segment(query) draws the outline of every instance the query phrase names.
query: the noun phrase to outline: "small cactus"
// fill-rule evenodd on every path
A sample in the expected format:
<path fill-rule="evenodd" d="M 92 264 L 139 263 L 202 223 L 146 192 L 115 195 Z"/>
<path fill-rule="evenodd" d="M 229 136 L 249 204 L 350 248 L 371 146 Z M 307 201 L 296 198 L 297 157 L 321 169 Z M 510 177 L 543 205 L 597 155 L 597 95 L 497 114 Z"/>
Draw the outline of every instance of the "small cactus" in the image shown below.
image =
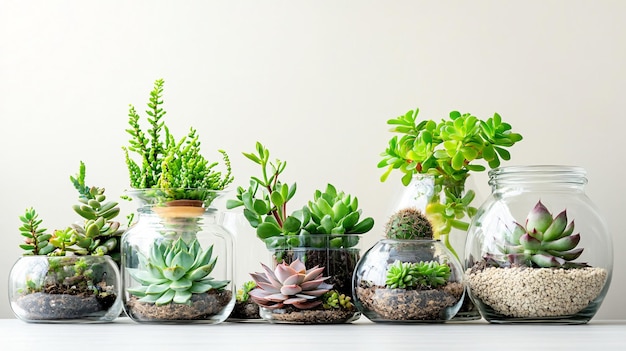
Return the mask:
<path fill-rule="evenodd" d="M 431 223 L 423 213 L 416 208 L 404 208 L 393 214 L 388 221 L 385 228 L 385 234 L 387 238 L 392 239 L 408 240 L 423 239 L 429 240 L 433 238 L 433 232 Z"/>

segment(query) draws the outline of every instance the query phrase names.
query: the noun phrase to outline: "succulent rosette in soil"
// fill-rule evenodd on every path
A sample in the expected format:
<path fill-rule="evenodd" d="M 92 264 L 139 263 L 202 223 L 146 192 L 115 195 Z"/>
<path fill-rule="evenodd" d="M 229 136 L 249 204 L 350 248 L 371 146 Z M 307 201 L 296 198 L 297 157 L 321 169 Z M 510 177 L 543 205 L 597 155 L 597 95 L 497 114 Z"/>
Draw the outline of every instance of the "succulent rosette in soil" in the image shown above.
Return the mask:
<path fill-rule="evenodd" d="M 586 263 L 574 261 L 584 253 L 584 248 L 578 247 L 582 234 L 576 232 L 574 220 L 568 222 L 567 210 L 563 210 L 554 216 L 542 202 L 538 201 L 528 214 L 524 222 L 515 221 L 504 225 L 501 233 L 483 246 L 493 249 L 484 251 L 483 259 L 473 263 L 467 271 L 467 281 L 471 297 L 485 312 L 487 319 L 504 317 L 513 321 L 554 319 L 558 320 L 563 317 L 572 316 L 589 306 L 600 294 L 604 287 L 609 272 L 603 267 L 593 267 Z"/>

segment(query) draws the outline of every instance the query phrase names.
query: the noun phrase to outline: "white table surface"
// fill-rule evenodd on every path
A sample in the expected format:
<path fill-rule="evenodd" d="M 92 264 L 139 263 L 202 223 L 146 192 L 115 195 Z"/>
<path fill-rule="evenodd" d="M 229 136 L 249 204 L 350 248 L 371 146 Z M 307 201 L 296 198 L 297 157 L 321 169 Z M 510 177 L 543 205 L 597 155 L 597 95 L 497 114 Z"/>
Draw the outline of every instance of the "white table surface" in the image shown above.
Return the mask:
<path fill-rule="evenodd" d="M 136 323 L 127 318 L 119 318 L 110 323 L 86 324 L 50 324 L 28 323 L 15 319 L 0 319 L 0 349 L 4 351 L 13 350 L 131 350 L 138 351 L 171 350 L 253 350 L 293 351 L 314 350 L 348 350 L 352 351 L 371 350 L 478 350 L 482 351 L 537 350 L 591 350 L 595 351 L 626 350 L 626 320 L 612 321 L 593 320 L 586 325 L 506 325 L 488 324 L 485 320 L 439 324 L 375 324 L 363 317 L 352 324 L 330 325 L 289 325 L 260 322 L 233 323 L 229 322 L 214 325 L 198 324 L 173 325 Z"/>

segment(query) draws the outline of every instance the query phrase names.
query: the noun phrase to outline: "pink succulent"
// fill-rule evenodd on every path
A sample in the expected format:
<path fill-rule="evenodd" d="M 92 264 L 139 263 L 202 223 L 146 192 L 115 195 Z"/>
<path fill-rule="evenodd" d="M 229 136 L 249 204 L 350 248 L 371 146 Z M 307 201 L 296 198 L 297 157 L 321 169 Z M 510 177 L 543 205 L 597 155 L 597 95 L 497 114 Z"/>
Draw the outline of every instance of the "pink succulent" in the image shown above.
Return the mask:
<path fill-rule="evenodd" d="M 288 304 L 299 309 L 310 309 L 322 303 L 320 296 L 329 291 L 333 286 L 324 282 L 330 277 L 323 277 L 322 273 L 325 268 L 316 266 L 307 270 L 304 264 L 298 258 L 290 264 L 283 263 L 279 264 L 272 270 L 268 266 L 261 264 L 265 271 L 264 273 L 251 273 L 252 278 L 256 283 L 258 287 L 248 293 L 254 302 L 263 307 L 271 309 L 281 308 Z"/>

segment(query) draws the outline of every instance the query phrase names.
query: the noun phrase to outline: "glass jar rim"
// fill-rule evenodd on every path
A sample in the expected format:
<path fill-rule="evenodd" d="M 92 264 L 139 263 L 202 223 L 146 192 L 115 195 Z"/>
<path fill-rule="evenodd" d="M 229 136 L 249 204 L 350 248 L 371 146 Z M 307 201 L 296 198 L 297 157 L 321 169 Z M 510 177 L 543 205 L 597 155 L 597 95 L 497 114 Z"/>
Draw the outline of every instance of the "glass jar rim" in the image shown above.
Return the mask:
<path fill-rule="evenodd" d="M 583 185 L 587 183 L 586 172 L 584 168 L 579 166 L 561 165 L 522 165 L 520 166 L 507 166 L 494 168 L 488 172 L 489 178 L 489 184 L 493 186 L 497 183 L 510 183 L 527 182 L 540 183 L 559 183 L 578 184 Z"/>

